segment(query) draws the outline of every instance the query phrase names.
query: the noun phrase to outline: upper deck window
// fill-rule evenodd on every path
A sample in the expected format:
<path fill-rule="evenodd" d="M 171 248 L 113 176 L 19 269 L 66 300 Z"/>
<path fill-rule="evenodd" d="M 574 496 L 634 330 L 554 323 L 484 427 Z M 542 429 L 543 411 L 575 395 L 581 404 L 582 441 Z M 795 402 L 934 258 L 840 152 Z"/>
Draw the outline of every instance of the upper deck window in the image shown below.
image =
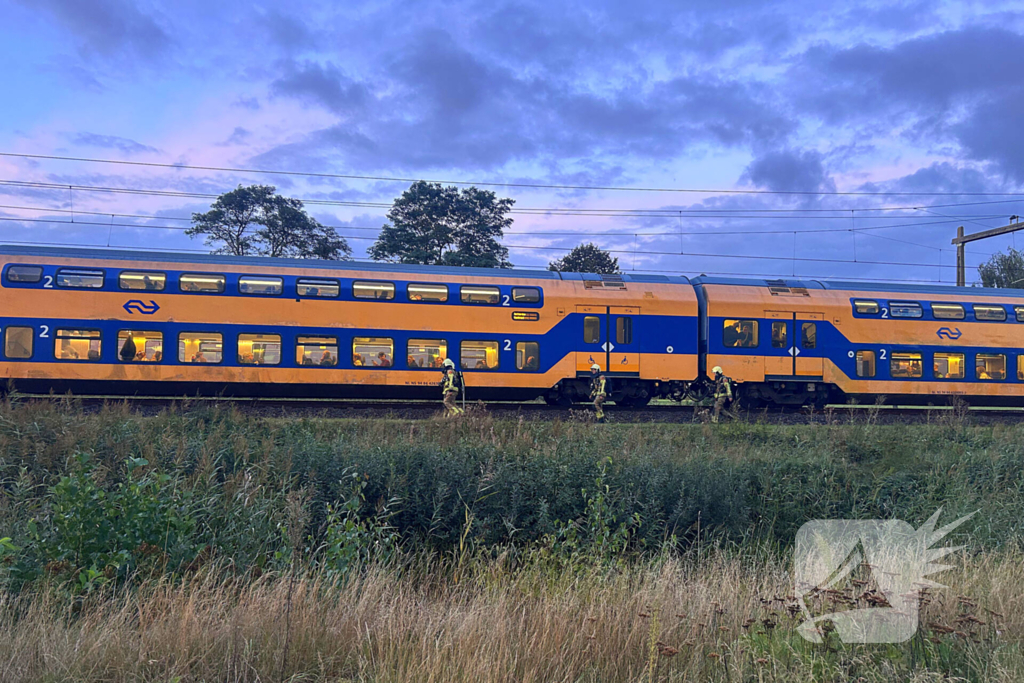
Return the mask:
<path fill-rule="evenodd" d="M 540 289 L 533 287 L 514 287 L 512 290 L 512 298 L 515 303 L 538 303 L 540 300 Z"/>
<path fill-rule="evenodd" d="M 875 315 L 879 313 L 880 308 L 877 301 L 867 300 L 856 300 L 853 302 L 856 313 L 864 315 Z"/>
<path fill-rule="evenodd" d="M 939 319 L 946 319 L 961 320 L 965 318 L 965 310 L 963 306 L 959 304 L 941 303 L 932 303 L 931 308 L 934 318 Z"/>
<path fill-rule="evenodd" d="M 923 314 L 922 306 L 916 302 L 911 302 L 889 301 L 889 313 L 892 318 L 921 318 Z"/>
<path fill-rule="evenodd" d="M 495 305 L 499 303 L 500 295 L 500 290 L 496 287 L 469 285 L 465 285 L 460 288 L 460 295 L 462 303 Z"/>
<path fill-rule="evenodd" d="M 297 282 L 297 294 L 300 296 L 333 298 L 338 296 L 340 291 L 340 286 L 338 280 L 328 279 L 299 279 Z"/>
<path fill-rule="evenodd" d="M 395 292 L 395 285 L 390 282 L 360 281 L 354 281 L 352 287 L 354 298 L 368 299 L 387 300 L 394 300 Z"/>
<path fill-rule="evenodd" d="M 225 290 L 225 276 L 217 274 L 193 274 L 182 274 L 180 278 L 179 285 L 181 292 L 187 292 L 223 293 Z"/>
<path fill-rule="evenodd" d="M 449 292 L 447 285 L 435 284 L 428 284 L 410 283 L 407 288 L 407 296 L 410 301 L 421 302 L 445 302 L 448 300 Z"/>
<path fill-rule="evenodd" d="M 104 271 L 100 270 L 84 270 L 63 268 L 57 271 L 57 284 L 59 287 L 76 288 L 102 288 L 104 279 Z"/>
<path fill-rule="evenodd" d="M 239 294 L 262 295 L 280 295 L 283 290 L 283 279 L 279 277 L 261 276 L 243 276 L 239 278 Z"/>
<path fill-rule="evenodd" d="M 1024 306 L 1015 306 L 1014 308 L 1017 322 L 1024 322 Z"/>
<path fill-rule="evenodd" d="M 161 272 L 140 272 L 124 271 L 119 274 L 119 287 L 123 290 L 134 290 L 161 291 L 165 289 L 166 281 L 166 274 Z"/>
<path fill-rule="evenodd" d="M 38 283 L 42 278 L 43 268 L 39 266 L 12 265 L 7 272 L 7 278 L 9 282 L 28 283 Z"/>
<path fill-rule="evenodd" d="M 758 320 L 740 320 L 728 319 L 723 321 L 723 345 L 727 347 L 744 348 L 754 348 L 758 346 Z"/>
<path fill-rule="evenodd" d="M 976 320 L 995 321 L 1006 321 L 1006 311 L 1002 306 L 994 305 L 973 305 Z"/>

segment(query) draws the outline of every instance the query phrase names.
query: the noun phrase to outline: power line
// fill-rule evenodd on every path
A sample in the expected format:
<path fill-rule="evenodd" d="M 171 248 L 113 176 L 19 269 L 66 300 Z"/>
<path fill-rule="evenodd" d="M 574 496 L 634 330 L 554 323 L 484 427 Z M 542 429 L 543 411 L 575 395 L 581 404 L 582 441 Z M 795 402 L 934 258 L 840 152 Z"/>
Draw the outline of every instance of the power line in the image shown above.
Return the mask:
<path fill-rule="evenodd" d="M 925 192 L 799 191 L 673 188 L 571 185 L 513 182 L 461 181 L 456 180 L 425 180 L 429 182 L 453 185 L 474 185 L 539 189 L 676 193 L 823 196 L 1024 196 L 1024 193 L 1009 192 L 997 193 L 962 192 Z M 0 152 L 0 156 L 17 158 L 66 161 L 161 168 L 256 174 L 393 182 L 418 182 L 426 179 L 348 174 L 207 166 L 90 158 L 6 152 Z"/>

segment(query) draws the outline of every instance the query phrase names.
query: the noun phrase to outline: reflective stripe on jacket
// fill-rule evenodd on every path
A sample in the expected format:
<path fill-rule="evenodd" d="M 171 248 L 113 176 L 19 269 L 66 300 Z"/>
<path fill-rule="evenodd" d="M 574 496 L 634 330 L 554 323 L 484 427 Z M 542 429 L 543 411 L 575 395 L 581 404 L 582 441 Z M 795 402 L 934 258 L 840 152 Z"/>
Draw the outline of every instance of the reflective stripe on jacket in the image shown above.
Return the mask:
<path fill-rule="evenodd" d="M 606 379 L 602 376 L 592 379 L 591 390 L 592 397 L 606 393 Z"/>
<path fill-rule="evenodd" d="M 443 393 L 454 392 L 458 393 L 459 389 L 459 385 L 455 373 L 451 373 L 445 375 L 443 386 Z"/>
<path fill-rule="evenodd" d="M 732 383 L 731 379 L 723 375 L 720 379 L 716 380 L 714 395 L 715 399 L 723 397 L 730 399 L 733 399 Z"/>

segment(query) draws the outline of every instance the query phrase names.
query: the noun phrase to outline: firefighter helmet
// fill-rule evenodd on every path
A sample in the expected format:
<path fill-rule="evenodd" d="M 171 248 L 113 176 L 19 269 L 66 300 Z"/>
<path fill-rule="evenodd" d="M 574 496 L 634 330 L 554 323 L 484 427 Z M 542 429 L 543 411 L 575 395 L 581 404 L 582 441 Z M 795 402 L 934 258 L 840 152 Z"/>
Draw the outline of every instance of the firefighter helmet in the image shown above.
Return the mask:
<path fill-rule="evenodd" d="M 723 369 L 719 366 L 715 366 L 712 370 L 713 374 L 723 374 Z"/>
<path fill-rule="evenodd" d="M 599 372 L 600 370 L 600 366 L 596 363 L 591 366 L 591 370 L 595 372 Z"/>
<path fill-rule="evenodd" d="M 455 366 L 454 362 L 449 358 L 446 358 L 443 363 L 443 366 L 446 367 L 454 368 Z"/>

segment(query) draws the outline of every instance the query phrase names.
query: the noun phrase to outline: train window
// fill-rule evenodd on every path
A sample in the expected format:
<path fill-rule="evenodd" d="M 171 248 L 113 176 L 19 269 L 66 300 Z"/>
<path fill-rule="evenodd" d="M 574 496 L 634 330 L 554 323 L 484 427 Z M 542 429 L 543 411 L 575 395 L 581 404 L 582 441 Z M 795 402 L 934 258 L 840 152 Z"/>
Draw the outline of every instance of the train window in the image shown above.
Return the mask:
<path fill-rule="evenodd" d="M 879 313 L 880 309 L 878 302 L 871 300 L 854 300 L 854 308 L 856 313 L 864 315 L 875 315 Z"/>
<path fill-rule="evenodd" d="M 281 335 L 269 334 L 247 333 L 249 334 L 239 334 L 237 346 L 237 363 L 245 365 L 279 365 L 281 360 Z"/>
<path fill-rule="evenodd" d="M 500 291 L 497 287 L 481 286 L 462 286 L 460 289 L 460 295 L 462 303 L 495 305 L 499 303 L 500 295 Z"/>
<path fill-rule="evenodd" d="M 514 287 L 512 290 L 512 301 L 518 303 L 538 303 L 540 300 L 540 291 L 538 288 L 530 287 Z"/>
<path fill-rule="evenodd" d="M 773 348 L 787 348 L 787 323 L 783 321 L 772 321 L 771 336 L 771 344 Z"/>
<path fill-rule="evenodd" d="M 215 333 L 181 332 L 178 339 L 178 361 L 184 363 L 200 363 L 215 364 L 222 362 L 223 352 L 222 334 Z"/>
<path fill-rule="evenodd" d="M 120 330 L 118 334 L 117 346 L 119 359 L 123 362 L 161 362 L 163 358 L 163 351 L 162 347 L 163 337 L 161 332 L 152 331 Z"/>
<path fill-rule="evenodd" d="M 34 266 L 12 265 L 7 272 L 7 278 L 9 282 L 26 283 L 38 283 L 42 278 L 43 268 L 39 266 Z"/>
<path fill-rule="evenodd" d="M 409 284 L 407 287 L 407 296 L 410 301 L 421 302 L 445 302 L 448 300 L 449 292 L 447 285 L 433 284 Z"/>
<path fill-rule="evenodd" d="M 593 343 L 599 343 L 600 339 L 600 318 L 593 316 L 586 316 L 584 319 L 584 343 L 592 344 Z"/>
<path fill-rule="evenodd" d="M 243 276 L 239 278 L 238 290 L 240 294 L 261 295 L 267 296 L 272 295 L 280 295 L 283 291 L 283 279 L 279 277 L 261 276 Z"/>
<path fill-rule="evenodd" d="M 889 313 L 892 318 L 921 318 L 923 314 L 923 310 L 920 304 L 915 302 L 909 302 L 889 301 Z"/>
<path fill-rule="evenodd" d="M 447 350 L 447 342 L 442 339 L 409 339 L 407 345 L 407 361 L 409 369 L 428 368 L 438 369 L 442 367 L 444 360 L 448 357 Z"/>
<path fill-rule="evenodd" d="M 856 351 L 856 373 L 858 377 L 873 378 L 876 374 L 876 356 L 874 351 L 866 350 Z"/>
<path fill-rule="evenodd" d="M 181 274 L 179 284 L 180 291 L 186 292 L 224 293 L 225 289 L 225 276 L 216 274 Z"/>
<path fill-rule="evenodd" d="M 954 353 L 936 352 L 933 358 L 933 372 L 935 379 L 962 379 L 965 375 L 965 355 L 961 353 Z"/>
<path fill-rule="evenodd" d="M 1017 355 L 1017 379 L 1024 381 L 1024 354 Z"/>
<path fill-rule="evenodd" d="M 340 292 L 340 286 L 338 280 L 324 279 L 297 279 L 297 296 L 320 297 L 329 298 L 338 296 Z"/>
<path fill-rule="evenodd" d="M 754 320 L 736 320 L 726 319 L 723 324 L 723 342 L 726 347 L 739 348 L 753 348 L 758 346 L 758 321 Z"/>
<path fill-rule="evenodd" d="M 304 366 L 336 366 L 338 362 L 338 342 L 336 337 L 312 336 L 298 336 L 296 350 L 296 364 Z"/>
<path fill-rule="evenodd" d="M 355 281 L 352 286 L 354 298 L 364 299 L 393 300 L 395 293 L 395 284 L 388 282 L 362 281 Z"/>
<path fill-rule="evenodd" d="M 801 327 L 801 346 L 805 349 L 814 349 L 816 346 L 816 323 L 804 322 Z"/>
<path fill-rule="evenodd" d="M 939 303 L 932 303 L 931 308 L 934 319 L 949 319 L 960 320 L 965 318 L 965 310 L 963 306 L 959 304 Z"/>
<path fill-rule="evenodd" d="M 358 367 L 369 367 L 388 368 L 393 366 L 393 340 L 389 338 L 363 337 L 354 337 L 353 342 L 353 364 Z"/>
<path fill-rule="evenodd" d="M 995 321 L 1005 321 L 1007 316 L 1005 310 L 1002 306 L 994 305 L 973 305 L 976 320 Z"/>
<path fill-rule="evenodd" d="M 12 359 L 28 359 L 32 357 L 33 353 L 34 328 L 28 327 L 12 326 L 5 329 L 4 346 L 5 357 Z"/>
<path fill-rule="evenodd" d="M 493 370 L 499 368 L 499 343 L 495 341 L 462 341 L 460 349 L 460 364 L 463 369 L 486 370 Z"/>
<path fill-rule="evenodd" d="M 982 354 L 980 353 L 976 355 L 976 378 L 979 380 L 1004 380 L 1006 377 L 1006 356 L 1002 354 Z"/>
<path fill-rule="evenodd" d="M 1024 322 L 1024 306 L 1015 306 L 1014 309 L 1016 317 L 1017 322 Z"/>
<path fill-rule="evenodd" d="M 621 344 L 628 344 L 632 343 L 632 318 L 628 316 L 623 316 L 616 319 L 616 343 Z"/>
<path fill-rule="evenodd" d="M 119 275 L 119 287 L 123 290 L 135 290 L 158 291 L 164 290 L 166 282 L 166 274 L 161 272 L 144 272 L 122 271 Z"/>
<path fill-rule="evenodd" d="M 59 287 L 76 288 L 102 288 L 104 279 L 104 271 L 97 270 L 59 269 L 57 272 L 56 282 Z"/>
<path fill-rule="evenodd" d="M 894 378 L 919 378 L 923 376 L 923 365 L 922 354 L 918 352 L 892 352 L 890 360 L 890 375 Z"/>
<path fill-rule="evenodd" d="M 101 334 L 99 330 L 89 330 L 62 328 L 55 331 L 55 357 L 61 360 L 71 360 L 96 361 L 100 360 L 101 344 Z"/>
<path fill-rule="evenodd" d="M 516 366 L 518 370 L 531 372 L 539 370 L 539 344 L 536 342 L 517 342 L 516 347 Z"/>

